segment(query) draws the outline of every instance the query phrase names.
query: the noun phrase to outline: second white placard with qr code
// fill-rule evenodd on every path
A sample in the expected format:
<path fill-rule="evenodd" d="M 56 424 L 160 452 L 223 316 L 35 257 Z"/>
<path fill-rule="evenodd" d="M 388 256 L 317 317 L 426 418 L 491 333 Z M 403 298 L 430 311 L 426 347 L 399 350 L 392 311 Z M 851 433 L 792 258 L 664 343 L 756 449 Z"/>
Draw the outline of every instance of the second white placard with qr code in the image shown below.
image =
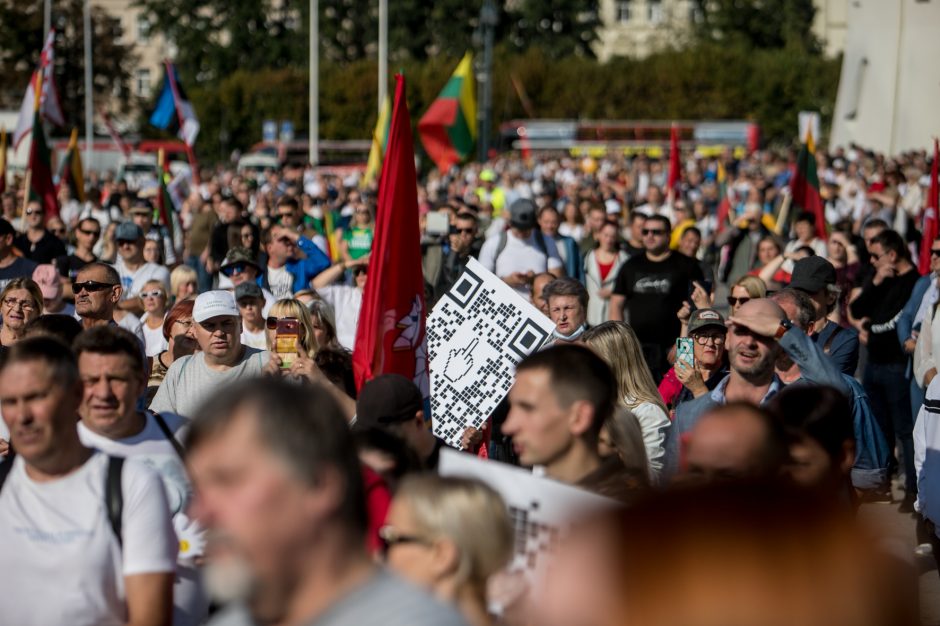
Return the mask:
<path fill-rule="evenodd" d="M 467 427 L 480 428 L 511 388 L 516 367 L 521 360 L 545 345 L 555 326 L 549 319 L 475 259 L 471 259 L 451 289 L 440 300 L 427 319 L 427 340 L 429 359 L 432 422 L 434 434 L 453 447 L 459 447 L 462 434 Z"/>

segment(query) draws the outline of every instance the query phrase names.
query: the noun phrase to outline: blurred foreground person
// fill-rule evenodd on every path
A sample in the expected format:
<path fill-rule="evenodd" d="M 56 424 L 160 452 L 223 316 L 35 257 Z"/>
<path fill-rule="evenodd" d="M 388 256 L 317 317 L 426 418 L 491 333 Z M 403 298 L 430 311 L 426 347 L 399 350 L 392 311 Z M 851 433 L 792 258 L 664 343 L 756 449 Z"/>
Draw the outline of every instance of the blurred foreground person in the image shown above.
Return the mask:
<path fill-rule="evenodd" d="M 915 573 L 878 552 L 874 541 L 855 527 L 848 513 L 831 502 L 821 502 L 789 487 L 763 483 L 725 483 L 656 493 L 627 510 L 578 526 L 562 545 L 544 584 L 536 592 L 534 623 L 544 626 L 819 626 L 911 626 L 918 623 Z M 668 541 L 650 541 L 655 536 L 668 537 Z"/>
<path fill-rule="evenodd" d="M 400 485 L 380 535 L 386 547 L 387 561 L 390 568 L 412 582 L 432 592 L 440 599 L 455 606 L 471 626 L 489 626 L 495 622 L 487 612 L 486 593 L 488 580 L 509 562 L 512 554 L 513 532 L 506 506 L 499 494 L 485 484 L 475 480 L 426 474 L 419 476 L 408 476 Z"/>
<path fill-rule="evenodd" d="M 82 445 L 76 426 L 83 390 L 75 357 L 65 345 L 47 337 L 24 339 L 5 353 L 0 372 L 0 403 L 15 452 L 0 465 L 0 549 L 3 565 L 0 571 L 0 623 L 43 626 L 54 624 L 165 626 L 171 623 L 177 546 L 163 487 L 157 474 L 141 462 L 113 458 Z"/>
<path fill-rule="evenodd" d="M 360 466 L 347 423 L 332 396 L 319 385 L 298 386 L 276 378 L 247 380 L 218 391 L 197 413 L 187 438 L 188 464 L 197 495 L 192 513 L 211 533 L 207 585 L 220 600 L 237 601 L 209 622 L 216 625 L 281 624 L 420 626 L 456 626 L 464 623 L 460 616 L 431 597 L 377 567 L 366 551 L 367 510 Z"/>

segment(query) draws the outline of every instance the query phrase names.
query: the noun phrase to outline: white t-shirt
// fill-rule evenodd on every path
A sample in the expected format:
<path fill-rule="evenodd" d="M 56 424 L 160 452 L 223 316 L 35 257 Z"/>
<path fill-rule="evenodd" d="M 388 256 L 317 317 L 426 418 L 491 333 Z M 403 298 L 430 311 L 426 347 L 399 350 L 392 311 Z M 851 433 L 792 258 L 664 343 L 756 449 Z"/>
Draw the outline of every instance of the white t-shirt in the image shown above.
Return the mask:
<path fill-rule="evenodd" d="M 124 577 L 138 574 L 175 572 L 178 543 L 170 520 L 165 492 L 156 473 L 138 461 L 128 460 L 122 470 L 123 507 L 122 528 L 123 546 L 119 545 L 109 521 L 105 503 L 105 487 L 108 463 L 106 454 L 95 453 L 82 466 L 65 477 L 47 482 L 35 482 L 27 476 L 23 457 L 17 457 L 0 493 L 0 550 L 3 565 L 0 569 L 0 621 L 6 624 L 46 626 L 51 624 L 124 625 L 127 619 Z"/>
<path fill-rule="evenodd" d="M 146 323 L 150 313 L 145 313 L 140 320 L 141 331 L 143 335 L 146 352 L 146 356 L 151 357 L 155 357 L 164 351 L 169 347 L 168 342 L 163 334 L 163 325 L 159 326 L 152 330 Z"/>
<path fill-rule="evenodd" d="M 333 308 L 336 322 L 337 339 L 344 348 L 352 350 L 355 344 L 358 322 L 362 304 L 362 291 L 355 287 L 344 285 L 333 285 L 317 289 L 317 293 Z"/>
<path fill-rule="evenodd" d="M 182 460 L 172 444 L 158 425 L 152 413 L 144 412 L 146 419 L 144 429 L 136 435 L 121 440 L 113 440 L 92 431 L 80 421 L 78 425 L 79 438 L 84 445 L 104 452 L 109 455 L 135 459 L 154 470 L 162 480 L 179 547 L 177 576 L 174 585 L 174 626 L 197 626 L 208 616 L 208 599 L 193 559 L 204 554 L 205 542 L 205 531 L 185 513 L 192 496 L 192 488 Z M 177 442 L 181 444 L 189 424 L 188 420 L 176 414 L 166 413 L 161 415 Z"/>
<path fill-rule="evenodd" d="M 163 413 L 168 412 L 191 417 L 203 402 L 220 386 L 235 382 L 241 379 L 260 376 L 263 368 L 270 356 L 268 352 L 245 347 L 244 355 L 238 364 L 224 371 L 220 371 L 209 368 L 205 362 L 205 354 L 200 352 L 182 357 L 174 361 L 168 370 L 150 406 L 151 410 Z"/>
<path fill-rule="evenodd" d="M 544 238 L 547 254 L 543 253 L 536 242 L 534 232 L 525 241 L 517 237 L 510 229 L 506 234 L 506 244 L 502 252 L 497 255 L 500 239 L 499 234 L 489 238 L 483 244 L 479 257 L 480 263 L 499 277 L 503 278 L 517 272 L 523 273 L 532 272 L 536 274 L 561 268 L 563 265 L 555 244 L 551 238 Z M 517 292 L 528 300 L 530 297 L 528 287 L 516 288 Z"/>
<path fill-rule="evenodd" d="M 120 277 L 123 289 L 122 300 L 126 300 L 139 294 L 148 281 L 155 280 L 162 282 L 166 290 L 170 290 L 170 277 L 168 269 L 163 266 L 148 262 L 143 264 L 132 272 L 125 264 L 122 258 L 118 258 L 114 266 Z"/>
<path fill-rule="evenodd" d="M 285 266 L 278 269 L 267 267 L 267 272 L 268 282 L 271 292 L 276 299 L 289 298 L 293 295 L 293 287 L 294 277 Z"/>
<path fill-rule="evenodd" d="M 247 346 L 261 350 L 267 350 L 267 337 L 265 328 L 263 328 L 257 332 L 251 332 L 243 324 L 241 338 L 241 344 Z"/>

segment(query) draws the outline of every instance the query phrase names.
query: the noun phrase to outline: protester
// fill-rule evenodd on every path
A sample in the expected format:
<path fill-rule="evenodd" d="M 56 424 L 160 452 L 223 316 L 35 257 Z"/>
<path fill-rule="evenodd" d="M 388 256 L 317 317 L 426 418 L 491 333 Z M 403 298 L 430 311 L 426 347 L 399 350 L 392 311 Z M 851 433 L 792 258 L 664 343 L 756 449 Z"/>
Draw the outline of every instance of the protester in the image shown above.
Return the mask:
<path fill-rule="evenodd" d="M 24 213 L 26 229 L 24 233 L 16 238 L 15 245 L 22 253 L 24 257 L 37 264 L 46 264 L 53 263 L 55 259 L 66 256 L 66 249 L 64 243 L 45 227 L 45 212 L 42 205 L 38 199 L 32 199 L 27 202 Z"/>
<path fill-rule="evenodd" d="M 373 242 L 375 225 L 372 210 L 363 202 L 358 202 L 353 209 L 353 215 L 348 228 L 344 229 L 342 239 L 340 243 L 340 254 L 344 262 L 350 263 L 370 254 Z"/>
<path fill-rule="evenodd" d="M 322 300 L 317 300 L 310 303 L 309 307 L 311 319 L 313 326 L 313 334 L 319 346 L 341 351 L 345 350 L 339 342 L 337 336 L 335 315 L 331 305 Z"/>
<path fill-rule="evenodd" d="M 725 348 L 727 330 L 723 316 L 715 309 L 697 309 L 689 315 L 688 336 L 693 342 L 693 362 L 691 366 L 684 360 L 677 358 L 675 364 L 664 376 L 658 387 L 659 392 L 665 404 L 674 410 L 682 403 L 699 397 L 713 390 L 728 373 Z"/>
<path fill-rule="evenodd" d="M 263 350 L 268 349 L 268 342 L 266 330 L 266 318 L 264 314 L 265 300 L 262 290 L 255 283 L 245 282 L 237 286 L 234 291 L 234 295 L 240 314 L 242 325 L 241 342 L 246 346 Z"/>
<path fill-rule="evenodd" d="M 216 290 L 200 294 L 194 303 L 192 316 L 194 337 L 200 349 L 197 353 L 174 360 L 150 405 L 151 411 L 176 413 L 188 417 L 193 416 L 200 405 L 219 386 L 260 375 L 269 357 L 268 352 L 244 346 L 240 342 L 241 328 L 238 310 L 233 295 L 228 292 Z"/>
<path fill-rule="evenodd" d="M 542 466 L 547 477 L 627 502 L 644 483 L 643 479 L 629 474 L 618 456 L 612 455 L 601 459 L 598 449 L 598 439 L 601 428 L 613 413 L 619 385 L 607 364 L 598 356 L 583 346 L 564 344 L 549 348 L 529 356 L 518 365 L 515 383 L 509 393 L 510 411 L 502 427 L 503 433 L 512 437 L 512 444 L 523 466 Z"/>
<path fill-rule="evenodd" d="M 443 602 L 453 605 L 471 626 L 489 626 L 497 623 L 487 610 L 487 584 L 490 578 L 507 564 L 512 554 L 513 538 L 511 522 L 504 502 L 498 493 L 479 481 L 462 478 L 445 478 L 426 474 L 406 477 L 399 487 L 380 535 L 386 546 L 386 558 L 390 568 L 412 582 L 430 591 Z"/>
<path fill-rule="evenodd" d="M 87 265 L 78 272 L 72 283 L 72 290 L 75 297 L 75 304 L 76 312 L 84 328 L 89 328 L 96 325 L 115 324 L 114 317 L 114 311 L 121 297 L 122 290 L 120 277 L 115 269 L 109 265 L 99 262 L 95 262 Z"/>
<path fill-rule="evenodd" d="M 173 593 L 174 601 L 173 625 L 178 626 L 201 624 L 208 615 L 208 602 L 196 563 L 203 555 L 204 535 L 185 513 L 192 497 L 192 490 L 183 465 L 181 438 L 188 421 L 178 415 L 150 413 L 138 410 L 138 401 L 147 385 L 143 363 L 136 337 L 124 329 L 100 326 L 84 332 L 76 341 L 74 347 L 84 394 L 80 408 L 79 437 L 83 445 L 113 456 L 136 459 L 157 471 L 163 483 L 180 548 Z"/>
<path fill-rule="evenodd" d="M 24 337 L 27 324 L 43 314 L 43 295 L 39 286 L 29 278 L 17 278 L 7 283 L 0 293 L 0 315 L 3 319 L 0 323 L 0 346 L 6 348 L 15 344 Z"/>
<path fill-rule="evenodd" d="M 295 292 L 311 286 L 314 278 L 330 266 L 330 261 L 322 251 L 310 240 L 291 229 L 279 226 L 274 226 L 262 236 L 262 241 L 268 259 L 266 268 L 262 276 L 262 287 L 269 290 L 277 299 L 289 297 Z M 302 252 L 304 256 L 300 256 L 297 252 Z"/>
<path fill-rule="evenodd" d="M 240 285 L 247 283 L 259 283 L 262 271 L 259 265 L 255 262 L 255 258 L 249 249 L 239 246 L 235 246 L 230 249 L 220 267 L 220 273 L 219 288 L 236 288 Z M 264 299 L 264 305 L 263 310 L 265 315 L 276 300 L 273 294 L 267 289 L 259 287 Z"/>
<path fill-rule="evenodd" d="M 276 352 L 277 331 L 277 321 L 283 319 L 292 319 L 298 321 L 299 346 L 308 358 L 314 358 L 319 349 L 309 311 L 302 303 L 295 299 L 283 299 L 276 302 L 271 308 L 270 314 L 265 322 L 267 345 L 266 349 L 271 353 L 271 362 L 279 362 Z"/>
<path fill-rule="evenodd" d="M 547 300 L 544 297 L 544 290 L 547 285 L 556 279 L 555 275 L 545 272 L 534 275 L 532 280 L 529 294 L 532 304 L 548 318 L 549 312 Z"/>
<path fill-rule="evenodd" d="M 584 281 L 589 295 L 587 321 L 592 326 L 596 326 L 608 319 L 608 311 L 609 303 L 617 277 L 622 266 L 629 258 L 627 253 L 620 251 L 617 224 L 610 222 L 605 222 L 598 233 L 598 247 L 592 250 L 585 256 L 583 265 Z"/>
<path fill-rule="evenodd" d="M 148 385 L 155 392 L 162 382 L 169 368 L 176 359 L 183 356 L 193 354 L 198 347 L 195 340 L 194 327 L 192 316 L 195 300 L 184 300 L 174 305 L 166 315 L 163 325 L 163 336 L 167 343 L 167 348 L 152 360 L 151 373 Z"/>
<path fill-rule="evenodd" d="M 563 264 L 553 241 L 546 240 L 537 226 L 535 205 L 531 200 L 517 199 L 509 208 L 509 229 L 487 239 L 480 251 L 479 261 L 484 267 L 498 276 L 525 298 L 530 296 L 528 288 L 536 274 L 547 272 L 557 277 L 564 275 Z"/>
<path fill-rule="evenodd" d="M 735 315 L 742 305 L 751 300 L 767 297 L 767 287 L 763 280 L 755 276 L 747 275 L 741 277 L 731 286 L 727 300 L 730 310 L 730 314 Z"/>
<path fill-rule="evenodd" d="M 588 305 L 588 293 L 584 286 L 575 279 L 566 277 L 556 279 L 546 285 L 543 289 L 541 296 L 546 302 L 550 318 L 555 325 L 555 329 L 552 336 L 555 342 L 577 342 L 587 328 L 586 317 Z"/>
<path fill-rule="evenodd" d="M 170 274 L 170 287 L 171 305 L 184 300 L 195 297 L 199 291 L 198 286 L 198 276 L 197 272 L 187 265 L 178 265 Z"/>
<path fill-rule="evenodd" d="M 905 498 L 901 507 L 912 512 L 917 489 L 913 455 L 913 425 L 909 401 L 909 384 L 906 377 L 907 358 L 898 340 L 896 326 L 899 315 L 910 296 L 919 275 L 911 262 L 909 250 L 899 234 L 891 230 L 884 230 L 867 243 L 875 272 L 863 285 L 860 293 L 850 304 L 851 316 L 862 321 L 862 340 L 867 341 L 868 357 L 863 382 L 876 415 L 882 420 L 881 426 L 891 444 L 897 439 L 900 445 L 905 479 Z"/>
<path fill-rule="evenodd" d="M 243 581 L 248 584 L 210 584 L 210 590 L 237 602 L 217 616 L 211 624 L 289 623 L 386 624 L 390 626 L 456 626 L 465 622 L 452 610 L 374 565 L 366 550 L 367 513 L 361 471 L 349 430 L 337 405 L 320 386 L 299 387 L 277 380 L 256 380 L 223 389 L 196 415 L 187 438 L 188 467 L 198 494 L 193 514 L 220 543 L 209 576 L 209 581 Z M 234 471 L 244 479 L 233 483 L 224 479 Z"/>
<path fill-rule="evenodd" d="M 67 267 L 65 272 L 59 271 L 70 279 L 74 279 L 77 272 L 89 263 L 98 261 L 98 257 L 94 253 L 94 248 L 101 236 L 102 229 L 101 225 L 96 219 L 89 217 L 80 220 L 73 232 L 75 244 L 74 249 L 65 259 Z"/>
<path fill-rule="evenodd" d="M 454 284 L 471 258 L 476 258 L 479 252 L 477 236 L 478 221 L 475 215 L 467 211 L 461 211 L 455 216 L 453 224 L 450 229 L 449 240 L 449 252 L 445 255 L 442 250 L 443 246 L 433 247 L 438 253 L 438 262 L 436 267 L 432 266 L 430 248 L 423 257 L 423 268 L 425 279 L 432 296 L 428 304 L 433 306 Z"/>
<path fill-rule="evenodd" d="M 18 343 L 5 354 L 0 371 L 0 405 L 17 455 L 3 463 L 9 464 L 0 496 L 0 542 L 4 563 L 0 576 L 0 600 L 3 606 L 3 621 L 13 624 L 53 624 L 71 620 L 97 624 L 170 624 L 173 604 L 173 582 L 178 544 L 172 527 L 166 495 L 156 472 L 133 459 L 118 463 L 104 453 L 83 446 L 76 425 L 84 391 L 75 358 L 68 347 L 51 338 L 37 337 Z M 81 593 L 63 591 L 75 589 L 79 580 Z"/>
<path fill-rule="evenodd" d="M 344 349 L 352 350 L 355 344 L 359 317 L 362 306 L 363 294 L 368 276 L 368 256 L 364 256 L 348 264 L 344 262 L 334 265 L 320 273 L 312 283 L 315 290 L 326 303 L 330 305 L 335 313 L 337 339 Z M 336 283 L 344 274 L 347 268 L 352 270 L 353 286 Z"/>
<path fill-rule="evenodd" d="M 695 262 L 669 249 L 668 245 L 671 226 L 667 218 L 656 215 L 647 217 L 643 231 L 646 254 L 632 258 L 624 264 L 617 277 L 615 287 L 610 299 L 609 319 L 613 321 L 623 321 L 628 313 L 630 323 L 642 341 L 643 354 L 654 379 L 659 380 L 668 367 L 666 356 L 680 330 L 678 321 L 675 316 L 694 286 L 694 282 L 703 280 L 700 270 Z"/>
<path fill-rule="evenodd" d="M 64 290 L 63 281 L 54 265 L 50 264 L 36 266 L 32 276 L 33 280 L 40 288 L 43 298 L 43 313 L 56 314 L 74 315 L 74 306 L 64 301 L 63 294 Z"/>
<path fill-rule="evenodd" d="M 575 239 L 559 234 L 560 216 L 557 210 L 551 206 L 540 208 L 537 215 L 538 228 L 546 242 L 553 241 L 564 267 L 564 271 L 567 276 L 582 282 L 584 281 L 582 258 L 579 250 L 578 243 Z"/>
<path fill-rule="evenodd" d="M 14 244 L 14 239 L 16 232 L 10 222 L 4 219 L 0 219 L 0 290 L 15 278 L 30 278 L 37 264 L 30 260 L 16 254 Z"/>
<path fill-rule="evenodd" d="M 152 280 L 159 281 L 167 291 L 170 287 L 169 270 L 163 266 L 147 262 L 143 257 L 144 234 L 140 227 L 130 222 L 126 222 L 119 225 L 115 232 L 115 240 L 117 244 L 119 257 L 114 265 L 119 275 L 122 288 L 122 299 L 117 308 L 140 316 L 144 311 L 144 305 L 140 295 L 146 283 Z"/>
<path fill-rule="evenodd" d="M 631 327 L 621 322 L 607 322 L 584 333 L 582 341 L 600 356 L 610 367 L 616 383 L 618 404 L 631 411 L 640 423 L 651 475 L 655 481 L 661 472 L 666 432 L 670 426 L 665 406 L 657 391 L 653 378 L 643 359 L 640 343 Z"/>

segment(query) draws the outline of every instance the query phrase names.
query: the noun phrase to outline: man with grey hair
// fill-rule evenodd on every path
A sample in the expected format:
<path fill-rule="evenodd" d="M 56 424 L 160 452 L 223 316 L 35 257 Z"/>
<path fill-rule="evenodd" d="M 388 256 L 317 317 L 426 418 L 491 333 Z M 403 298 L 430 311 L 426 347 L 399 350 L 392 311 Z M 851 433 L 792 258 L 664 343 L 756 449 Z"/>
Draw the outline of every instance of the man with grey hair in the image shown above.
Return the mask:
<path fill-rule="evenodd" d="M 544 287 L 541 295 L 547 306 L 550 319 L 556 326 L 553 332 L 553 338 L 555 342 L 570 343 L 576 341 L 587 328 L 586 319 L 589 296 L 587 291 L 583 284 L 573 278 L 566 277 L 555 279 Z"/>
<path fill-rule="evenodd" d="M 341 410 L 329 392 L 318 385 L 298 386 L 279 379 L 257 379 L 219 391 L 196 415 L 187 438 L 187 464 L 199 497 L 192 508 L 193 515 L 209 530 L 215 544 L 206 576 L 211 593 L 233 603 L 209 623 L 218 626 L 238 626 L 258 623 L 313 624 L 331 626 L 380 623 L 389 626 L 461 626 L 465 622 L 453 611 L 422 591 L 399 580 L 375 563 L 366 550 L 368 516 L 361 469 L 353 440 Z M 392 550 L 399 543 L 420 543 L 425 540 L 389 532 L 386 540 Z"/>
<path fill-rule="evenodd" d="M 858 333 L 855 329 L 842 326 L 828 317 L 838 308 L 842 289 L 838 286 L 836 269 L 828 260 L 819 256 L 810 256 L 795 262 L 789 287 L 802 292 L 811 298 L 815 309 L 813 324 L 809 332 L 811 337 L 833 361 L 842 372 L 849 375 L 854 375 L 858 364 L 859 342 Z M 833 233 L 832 237 L 839 241 L 839 233 Z M 841 236 L 844 245 L 848 245 L 848 241 Z"/>

